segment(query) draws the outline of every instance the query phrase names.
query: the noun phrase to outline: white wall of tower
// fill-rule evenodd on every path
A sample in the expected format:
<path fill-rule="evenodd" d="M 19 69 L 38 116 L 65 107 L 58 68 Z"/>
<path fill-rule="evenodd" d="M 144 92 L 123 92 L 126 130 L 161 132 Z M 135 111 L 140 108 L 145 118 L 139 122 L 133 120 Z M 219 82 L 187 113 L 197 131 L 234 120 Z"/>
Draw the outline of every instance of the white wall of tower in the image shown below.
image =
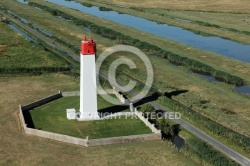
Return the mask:
<path fill-rule="evenodd" d="M 95 55 L 82 55 L 81 53 L 80 58 L 81 62 L 80 67 L 81 65 L 80 76 L 80 110 L 81 114 L 79 119 L 82 120 L 100 119 L 99 118 L 97 110 L 97 98 L 96 79 L 96 70 L 95 59 Z"/>

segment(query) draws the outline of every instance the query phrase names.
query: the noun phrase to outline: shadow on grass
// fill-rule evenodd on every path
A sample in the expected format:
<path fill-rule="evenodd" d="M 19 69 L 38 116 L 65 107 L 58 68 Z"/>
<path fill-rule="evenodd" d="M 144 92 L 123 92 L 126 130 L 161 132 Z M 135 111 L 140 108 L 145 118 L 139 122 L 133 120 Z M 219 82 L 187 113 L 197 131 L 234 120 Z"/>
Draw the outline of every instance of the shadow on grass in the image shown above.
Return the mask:
<path fill-rule="evenodd" d="M 172 98 L 173 96 L 177 96 L 181 94 L 186 93 L 189 91 L 187 90 L 174 90 L 176 91 L 169 92 L 165 92 L 164 95 L 165 96 L 169 98 Z"/>
<path fill-rule="evenodd" d="M 150 96 L 148 96 L 137 101 L 135 101 L 133 105 L 136 107 L 137 107 L 144 104 L 154 101 L 156 101 L 158 98 L 159 97 L 162 95 L 159 93 L 155 93 Z"/>
<path fill-rule="evenodd" d="M 103 114 L 109 115 L 107 114 L 112 114 L 121 112 L 129 108 L 128 106 L 120 105 L 117 105 L 113 106 L 105 108 L 98 110 L 99 113 L 105 115 Z"/>
<path fill-rule="evenodd" d="M 175 146 L 175 147 L 179 149 L 185 147 L 185 140 L 181 137 L 179 135 L 175 135 L 173 139 L 173 143 Z"/>

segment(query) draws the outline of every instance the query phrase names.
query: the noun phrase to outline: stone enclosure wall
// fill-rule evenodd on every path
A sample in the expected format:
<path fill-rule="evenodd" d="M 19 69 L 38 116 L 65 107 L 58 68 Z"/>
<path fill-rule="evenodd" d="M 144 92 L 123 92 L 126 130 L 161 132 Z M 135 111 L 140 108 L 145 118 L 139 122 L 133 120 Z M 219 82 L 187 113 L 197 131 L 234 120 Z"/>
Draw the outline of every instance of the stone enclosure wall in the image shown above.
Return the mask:
<path fill-rule="evenodd" d="M 58 91 L 58 93 L 52 95 L 36 101 L 26 105 L 22 106 L 22 110 L 30 110 L 41 105 L 48 103 L 52 101 L 60 98 L 63 97 L 61 91 Z"/>
<path fill-rule="evenodd" d="M 130 108 L 131 112 L 134 112 L 140 120 L 144 122 L 144 124 L 150 128 L 153 133 L 160 134 L 161 132 L 161 130 L 156 129 L 155 125 L 149 122 L 148 120 L 149 119 L 144 117 L 142 112 L 138 112 L 136 107 L 133 106 L 133 103 L 130 103 Z"/>
<path fill-rule="evenodd" d="M 119 137 L 115 137 L 98 139 L 79 138 L 50 132 L 35 129 L 27 126 L 27 122 L 25 120 L 24 113 L 34 108 L 50 102 L 54 100 L 58 99 L 64 96 L 78 96 L 79 92 L 63 92 L 63 94 L 60 90 L 59 92 L 50 96 L 46 97 L 42 99 L 29 104 L 23 106 L 19 104 L 19 116 L 21 125 L 25 134 L 27 134 L 41 137 L 55 140 L 59 141 L 88 147 L 89 146 L 96 146 L 112 144 L 131 142 L 145 141 L 154 140 L 161 140 L 161 134 L 154 130 L 150 125 L 145 122 L 144 123 L 155 133 L 149 134 L 135 135 Z M 139 115 L 138 117 L 141 119 L 140 115 L 136 110 L 134 113 Z"/>

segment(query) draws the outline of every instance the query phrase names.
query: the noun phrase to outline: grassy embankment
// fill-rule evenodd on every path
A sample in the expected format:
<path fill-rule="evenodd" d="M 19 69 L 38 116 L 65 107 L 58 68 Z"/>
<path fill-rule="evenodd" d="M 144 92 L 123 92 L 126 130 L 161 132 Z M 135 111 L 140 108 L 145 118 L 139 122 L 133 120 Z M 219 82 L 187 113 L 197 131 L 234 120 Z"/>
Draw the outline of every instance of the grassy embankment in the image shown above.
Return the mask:
<path fill-rule="evenodd" d="M 165 24 L 181 27 L 192 31 L 199 34 L 207 36 L 218 36 L 235 41 L 242 43 L 250 44 L 250 33 L 249 29 L 250 17 L 246 14 L 217 13 L 210 13 L 212 12 L 205 13 L 201 13 L 198 11 L 194 12 L 188 11 L 176 11 L 173 9 L 169 11 L 169 10 L 162 8 L 153 8 L 149 7 L 145 8 L 139 8 L 140 5 L 134 6 L 128 6 L 126 7 L 116 6 L 120 4 L 108 2 L 93 1 L 77 0 L 78 2 L 85 3 L 107 8 L 108 9 L 117 11 L 123 13 L 134 15 L 140 17 L 160 23 L 167 23 Z M 180 19 L 186 19 L 190 20 L 191 22 L 184 21 Z M 221 29 L 219 28 L 226 28 L 229 30 Z M 193 12 L 193 15 L 188 15 Z M 180 18 L 179 20 L 174 18 Z"/>
<path fill-rule="evenodd" d="M 217 107 L 217 110 L 215 111 L 220 112 L 221 111 L 221 108 L 220 107 L 219 108 Z M 213 106 L 214 104 L 213 103 L 214 101 L 211 101 L 212 104 L 211 104 Z M 197 102 L 196 104 L 200 107 L 200 105 Z M 219 104 L 225 104 L 225 102 L 223 102 Z M 190 98 L 190 97 L 187 97 L 190 98 L 192 100 L 196 98 Z M 214 108 L 212 107 L 211 110 L 214 110 Z M 162 64 L 156 66 L 162 66 Z M 190 74 L 189 73 L 187 77 L 189 77 Z M 163 80 L 167 78 L 164 78 L 160 80 Z M 183 80 L 183 78 L 180 78 L 180 80 Z M 197 80 L 198 83 L 200 80 Z M 159 83 L 164 84 L 162 82 Z M 208 113 L 210 109 L 208 109 Z M 183 73 L 181 73 L 181 76 Z M 223 117 L 225 114 L 223 114 Z M 245 124 L 243 124 L 243 127 Z M 228 89 L 226 91 L 228 91 Z M 189 96 L 190 93 L 188 95 Z M 244 100 L 246 100 L 245 98 Z M 235 118 L 234 116 L 233 118 Z M 238 125 L 236 124 L 236 126 Z M 186 81 L 186 78 L 185 81 Z M 221 86 L 220 89 L 221 89 Z M 199 97 L 196 97 L 199 98 Z M 227 100 L 224 100 L 227 101 Z M 225 117 L 223 118 L 224 119 Z M 168 74 L 170 74 L 168 73 Z M 231 121 L 229 120 L 229 121 Z M 164 70 L 163 70 L 164 71 Z M 165 73 L 166 74 L 166 73 Z M 179 73 L 180 74 L 180 73 Z M 163 75 L 164 76 L 164 75 Z M 173 79 L 174 80 L 174 79 Z M 178 80 L 178 79 L 177 79 Z M 160 84 L 159 85 L 160 85 Z M 215 86 L 216 86 L 216 85 Z M 218 88 L 218 87 L 217 88 Z M 228 93 L 228 92 L 227 92 Z M 235 94 L 234 94 L 235 95 Z M 221 97 L 221 96 L 220 96 Z M 232 97 L 231 97 L 232 98 Z M 233 103 L 233 102 L 232 102 Z M 247 103 L 247 102 L 246 102 Z M 195 104 L 195 103 L 194 103 Z M 203 110 L 202 110 L 203 111 Z M 227 115 L 226 115 L 227 116 Z M 238 115 L 237 115 L 238 116 Z M 216 117 L 215 117 L 216 118 Z M 240 117 L 239 117 L 240 118 Z M 244 122 L 245 123 L 245 122 Z"/>
<path fill-rule="evenodd" d="M 175 11 L 160 9 L 144 9 L 147 11 L 167 16 L 174 18 L 179 18 L 191 21 L 193 21 L 193 24 L 200 24 L 204 26 L 208 26 L 213 27 L 222 28 L 222 31 L 226 31 L 228 30 L 233 32 L 234 31 L 239 33 L 243 33 L 248 34 L 250 25 L 250 15 L 246 13 L 247 14 L 233 13 L 230 12 L 226 13 L 222 12 L 222 13 L 213 12 L 209 12 L 189 11 Z"/>

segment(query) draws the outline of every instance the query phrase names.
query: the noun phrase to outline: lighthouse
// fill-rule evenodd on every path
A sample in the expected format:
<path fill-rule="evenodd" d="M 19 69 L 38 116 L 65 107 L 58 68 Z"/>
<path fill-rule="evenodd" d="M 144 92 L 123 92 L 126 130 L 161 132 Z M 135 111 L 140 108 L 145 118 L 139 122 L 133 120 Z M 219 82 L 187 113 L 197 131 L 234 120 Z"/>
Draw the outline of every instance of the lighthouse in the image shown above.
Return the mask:
<path fill-rule="evenodd" d="M 97 98 L 96 77 L 96 66 L 95 62 L 96 52 L 96 44 L 93 40 L 92 38 L 88 39 L 87 40 L 86 35 L 83 40 L 81 42 L 80 65 L 80 115 L 78 119 L 78 120 L 82 121 L 89 120 L 95 120 L 100 119 L 100 118 L 97 111 Z"/>

